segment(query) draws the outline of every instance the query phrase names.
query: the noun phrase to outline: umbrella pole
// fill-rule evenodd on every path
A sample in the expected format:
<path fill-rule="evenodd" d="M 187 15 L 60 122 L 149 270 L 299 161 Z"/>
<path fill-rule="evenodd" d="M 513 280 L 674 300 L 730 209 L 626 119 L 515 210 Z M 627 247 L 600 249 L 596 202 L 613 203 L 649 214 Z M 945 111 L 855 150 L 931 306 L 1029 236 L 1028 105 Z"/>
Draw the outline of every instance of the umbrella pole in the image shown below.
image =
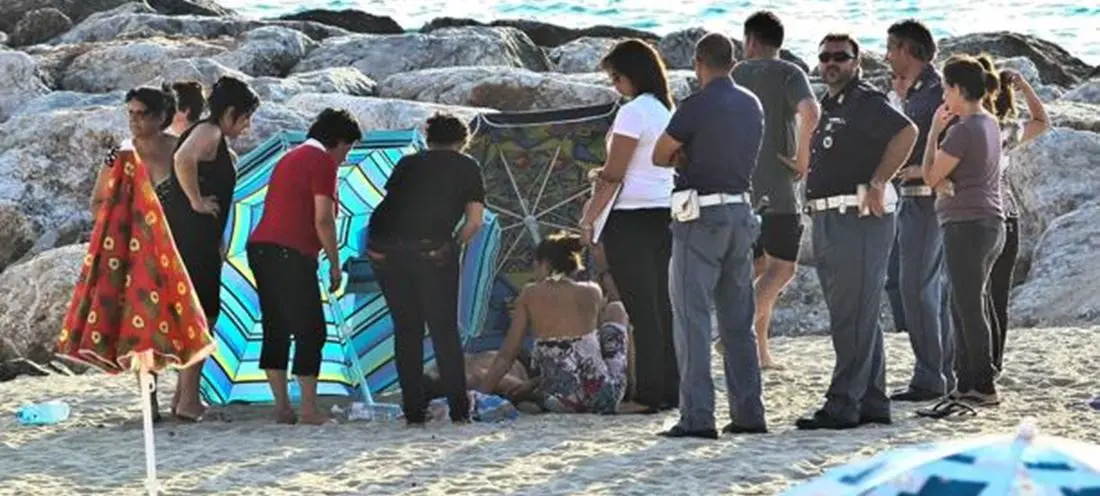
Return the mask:
<path fill-rule="evenodd" d="M 139 379 L 141 387 L 141 396 L 143 416 L 144 446 L 147 473 L 146 486 L 149 495 L 154 496 L 159 493 L 156 472 L 156 463 L 151 401 L 150 396 L 155 386 L 148 370 L 143 368 L 139 373 Z"/>

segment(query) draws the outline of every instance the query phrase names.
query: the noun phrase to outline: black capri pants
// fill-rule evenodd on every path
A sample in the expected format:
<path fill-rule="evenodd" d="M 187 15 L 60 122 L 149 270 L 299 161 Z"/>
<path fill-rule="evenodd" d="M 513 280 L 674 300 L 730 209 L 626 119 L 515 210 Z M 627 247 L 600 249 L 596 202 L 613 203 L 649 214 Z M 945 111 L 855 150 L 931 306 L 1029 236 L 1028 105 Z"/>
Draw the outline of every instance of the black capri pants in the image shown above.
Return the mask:
<path fill-rule="evenodd" d="M 323 347 L 326 337 L 326 327 L 317 272 L 318 264 L 315 257 L 310 257 L 292 248 L 270 243 L 249 243 L 247 247 L 247 260 L 255 278 L 262 320 L 263 338 L 259 364 L 262 370 L 286 370 L 288 366 L 292 334 L 295 340 L 296 348 L 293 366 L 293 375 L 313 378 L 319 375 Z"/>

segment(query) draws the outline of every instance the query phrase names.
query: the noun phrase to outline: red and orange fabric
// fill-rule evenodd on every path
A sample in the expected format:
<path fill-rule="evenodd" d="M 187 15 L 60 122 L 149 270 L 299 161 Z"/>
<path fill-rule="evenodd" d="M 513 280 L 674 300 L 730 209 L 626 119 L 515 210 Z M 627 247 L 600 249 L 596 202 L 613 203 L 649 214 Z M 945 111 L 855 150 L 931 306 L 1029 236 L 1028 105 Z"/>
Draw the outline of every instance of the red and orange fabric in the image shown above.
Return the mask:
<path fill-rule="evenodd" d="M 214 346 L 209 327 L 174 242 L 147 171 L 132 148 L 113 151 L 107 159 L 110 163 L 103 186 L 103 202 L 97 212 L 91 239 L 57 344 L 59 356 L 88 364 L 112 373 L 144 369 L 155 371 L 171 368 L 185 368 L 213 352 Z"/>

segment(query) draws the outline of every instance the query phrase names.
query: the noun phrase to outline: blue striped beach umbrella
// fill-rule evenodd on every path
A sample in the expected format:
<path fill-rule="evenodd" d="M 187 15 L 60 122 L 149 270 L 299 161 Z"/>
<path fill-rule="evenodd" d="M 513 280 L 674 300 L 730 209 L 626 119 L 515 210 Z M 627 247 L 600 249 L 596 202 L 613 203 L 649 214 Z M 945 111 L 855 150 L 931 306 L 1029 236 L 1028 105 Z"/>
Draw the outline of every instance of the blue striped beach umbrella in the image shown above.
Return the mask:
<path fill-rule="evenodd" d="M 261 217 L 269 179 L 275 165 L 284 153 L 305 141 L 305 133 L 285 132 L 275 136 L 243 157 L 238 164 L 238 182 L 225 238 L 228 249 L 221 282 L 222 312 L 213 329 L 218 349 L 203 368 L 201 388 L 204 399 L 211 404 L 262 403 L 273 401 L 264 373 L 258 366 L 262 337 L 261 318 L 253 275 L 248 267 L 246 252 L 247 239 Z M 329 333 L 323 348 L 318 393 L 324 395 L 355 396 L 361 381 L 352 360 L 357 360 L 372 395 L 396 389 L 396 371 L 393 352 L 393 325 L 384 299 L 378 289 L 350 290 L 346 285 L 326 298 L 325 311 Z M 350 152 L 338 172 L 339 213 L 337 219 L 338 240 L 341 260 L 357 259 L 365 253 L 365 232 L 371 213 L 384 196 L 384 184 L 400 158 L 423 148 L 423 138 L 414 130 L 368 132 Z M 500 246 L 500 232 L 496 216 L 487 212 L 482 231 L 465 249 L 461 273 L 459 323 L 464 341 L 481 330 L 487 312 L 493 265 Z M 426 337 L 424 359 L 427 364 L 435 359 L 430 342 Z M 328 275 L 328 261 L 320 256 L 319 275 Z M 338 327 L 343 323 L 350 332 L 350 339 L 344 339 Z M 338 305 L 336 313 L 330 303 Z"/>
<path fill-rule="evenodd" d="M 938 495 L 961 496 L 1100 496 L 1100 446 L 1093 445 L 1062 438 L 1037 435 L 1033 424 L 1025 422 L 1016 435 L 996 435 L 922 445 L 885 452 L 870 458 L 833 469 L 816 479 L 786 491 L 785 496 L 931 496 Z"/>

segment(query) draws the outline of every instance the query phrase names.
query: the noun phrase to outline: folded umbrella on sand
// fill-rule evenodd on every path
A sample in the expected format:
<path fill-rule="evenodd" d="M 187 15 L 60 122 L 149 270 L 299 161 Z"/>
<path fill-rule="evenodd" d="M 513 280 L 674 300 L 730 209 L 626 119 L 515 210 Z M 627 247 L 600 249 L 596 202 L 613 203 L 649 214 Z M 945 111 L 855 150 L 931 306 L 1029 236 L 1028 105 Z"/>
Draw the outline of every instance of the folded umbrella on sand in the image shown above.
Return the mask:
<path fill-rule="evenodd" d="M 943 495 L 959 496 L 1052 495 L 1100 495 L 1100 446 L 1062 438 L 1038 435 L 1032 422 L 1024 422 L 1016 435 L 995 435 L 898 449 L 833 469 L 816 479 L 786 491 L 785 496 L 910 496 Z"/>
<path fill-rule="evenodd" d="M 61 357 L 90 365 L 109 373 L 137 372 L 140 378 L 149 494 L 156 494 L 157 489 L 150 394 L 154 386 L 151 374 L 170 368 L 186 368 L 212 353 L 215 346 L 206 320 L 172 238 L 146 170 L 131 147 L 125 147 L 111 155 L 105 185 L 103 206 L 97 211 L 89 247 L 57 343 L 57 353 Z"/>

